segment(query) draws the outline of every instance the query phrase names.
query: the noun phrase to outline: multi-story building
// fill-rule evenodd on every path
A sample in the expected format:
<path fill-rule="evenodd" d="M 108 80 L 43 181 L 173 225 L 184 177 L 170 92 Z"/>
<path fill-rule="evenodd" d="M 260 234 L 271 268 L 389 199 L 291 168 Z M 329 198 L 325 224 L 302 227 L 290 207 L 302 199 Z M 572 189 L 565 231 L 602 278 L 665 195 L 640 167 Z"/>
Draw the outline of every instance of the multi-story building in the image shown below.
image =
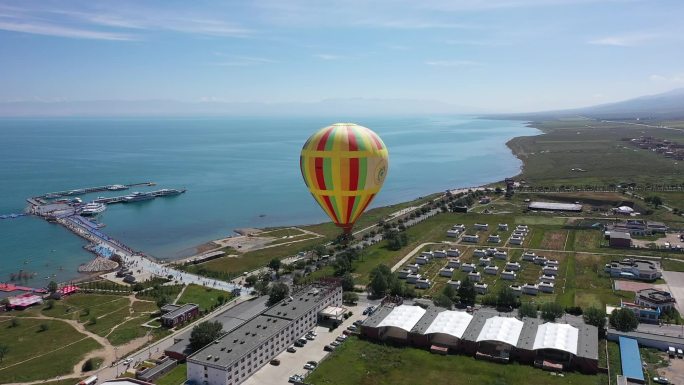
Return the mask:
<path fill-rule="evenodd" d="M 312 284 L 274 305 L 190 356 L 187 360 L 187 380 L 199 385 L 234 385 L 243 382 L 253 373 L 283 351 L 317 324 L 320 314 L 329 314 L 326 308 L 342 306 L 342 287 L 335 281 Z"/>
<path fill-rule="evenodd" d="M 635 301 L 637 305 L 661 310 L 661 312 L 674 308 L 676 301 L 674 297 L 668 292 L 651 288 L 639 290 L 636 294 Z"/>
<path fill-rule="evenodd" d="M 660 278 L 662 274 L 656 263 L 650 261 L 625 258 L 621 261 L 612 261 L 604 266 L 604 271 L 612 276 L 610 277 L 652 281 Z"/>

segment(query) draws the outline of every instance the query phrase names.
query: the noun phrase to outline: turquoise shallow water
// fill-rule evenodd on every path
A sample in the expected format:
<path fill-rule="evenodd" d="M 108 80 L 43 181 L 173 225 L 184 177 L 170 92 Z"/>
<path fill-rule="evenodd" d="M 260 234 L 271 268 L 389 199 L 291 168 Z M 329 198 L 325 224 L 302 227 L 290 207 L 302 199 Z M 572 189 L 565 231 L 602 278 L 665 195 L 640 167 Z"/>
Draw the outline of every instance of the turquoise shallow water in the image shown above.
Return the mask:
<path fill-rule="evenodd" d="M 153 181 L 161 188 L 188 188 L 186 195 L 125 205 L 111 205 L 99 219 L 108 225 L 103 231 L 135 248 L 161 258 L 176 258 L 189 254 L 197 244 L 232 234 L 234 228 L 322 222 L 327 219 L 308 193 L 299 173 L 298 159 L 301 146 L 311 133 L 337 120 L 336 118 L 282 118 L 96 119 L 38 119 L 0 120 L 0 214 L 19 212 L 25 207 L 25 198 L 47 192 L 101 185 Z M 486 120 L 460 116 L 436 117 L 366 118 L 350 119 L 374 130 L 382 137 L 390 152 L 390 168 L 384 187 L 372 206 L 395 203 L 449 188 L 478 185 L 516 175 L 521 164 L 504 144 L 515 136 L 539 134 L 537 130 L 515 121 Z M 92 257 L 82 247 L 85 242 L 60 227 L 29 216 L 11 220 L 0 220 L 0 281 L 6 281 L 10 274 L 21 269 L 38 273 L 28 284 L 43 285 L 45 275 L 57 274 L 59 281 L 77 277 L 76 267 Z M 93 199 L 102 194 L 91 194 L 83 199 Z"/>

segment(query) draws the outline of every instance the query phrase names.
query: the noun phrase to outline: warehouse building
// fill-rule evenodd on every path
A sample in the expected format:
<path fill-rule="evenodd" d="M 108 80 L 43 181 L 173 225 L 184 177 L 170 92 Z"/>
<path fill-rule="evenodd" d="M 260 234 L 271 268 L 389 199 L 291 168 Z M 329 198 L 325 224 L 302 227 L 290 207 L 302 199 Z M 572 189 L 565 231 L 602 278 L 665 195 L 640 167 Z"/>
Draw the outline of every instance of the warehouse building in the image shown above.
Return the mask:
<path fill-rule="evenodd" d="M 310 285 L 255 316 L 207 346 L 187 358 L 187 380 L 199 385 L 234 385 L 243 382 L 253 373 L 266 364 L 274 357 L 279 354 L 316 325 L 322 311 L 329 313 L 330 307 L 339 307 L 342 302 L 342 289 L 337 279 Z"/>
<path fill-rule="evenodd" d="M 598 369 L 598 329 L 583 322 L 582 318 L 567 315 L 562 318 L 565 323 L 546 323 L 536 318 L 517 319 L 510 313 L 500 313 L 490 308 L 480 308 L 473 314 L 463 311 L 455 311 L 433 306 L 425 308 L 415 305 L 395 305 L 391 304 L 382 306 L 361 325 L 361 333 L 365 338 L 430 349 L 434 352 L 447 352 L 467 354 L 477 358 L 506 363 L 512 360 L 556 371 L 577 369 L 586 373 L 596 373 Z"/>
<path fill-rule="evenodd" d="M 528 209 L 533 210 L 554 211 L 582 212 L 582 205 L 578 204 L 573 204 L 550 202 L 546 202 L 534 201 L 529 204 Z"/>

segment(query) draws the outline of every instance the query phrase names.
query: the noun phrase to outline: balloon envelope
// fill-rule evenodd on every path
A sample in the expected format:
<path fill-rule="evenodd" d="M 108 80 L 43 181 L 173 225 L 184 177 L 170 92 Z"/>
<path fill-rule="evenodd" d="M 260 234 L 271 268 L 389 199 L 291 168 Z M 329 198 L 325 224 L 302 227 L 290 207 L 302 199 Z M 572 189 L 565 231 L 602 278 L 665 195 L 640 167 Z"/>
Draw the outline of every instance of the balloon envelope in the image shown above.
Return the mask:
<path fill-rule="evenodd" d="M 303 146 L 300 158 L 300 167 L 305 182 L 314 198 L 336 225 L 343 228 L 346 232 L 350 232 L 353 225 L 381 189 L 388 170 L 388 152 L 386 146 L 377 134 L 365 127 L 351 123 L 337 123 L 320 130 L 312 135 Z"/>

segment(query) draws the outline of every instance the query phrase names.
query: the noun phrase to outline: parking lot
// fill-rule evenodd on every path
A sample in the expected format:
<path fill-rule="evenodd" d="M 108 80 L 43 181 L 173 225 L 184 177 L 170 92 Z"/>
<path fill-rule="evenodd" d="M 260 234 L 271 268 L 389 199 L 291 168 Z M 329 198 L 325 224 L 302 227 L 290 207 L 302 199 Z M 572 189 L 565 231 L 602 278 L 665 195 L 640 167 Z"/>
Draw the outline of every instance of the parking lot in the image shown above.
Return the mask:
<path fill-rule="evenodd" d="M 280 365 L 276 366 L 267 364 L 256 372 L 242 384 L 246 385 L 260 385 L 287 384 L 290 376 L 297 374 L 302 375 L 308 372 L 303 367 L 309 361 L 313 361 L 320 362 L 329 352 L 324 351 L 324 346 L 329 344 L 334 341 L 337 337 L 343 334 L 343 331 L 355 321 L 366 317 L 362 313 L 365 308 L 371 305 L 361 297 L 359 303 L 355 306 L 345 306 L 349 310 L 353 312 L 353 315 L 342 323 L 339 327 L 331 332 L 327 327 L 316 326 L 313 330 L 318 334 L 314 341 L 310 341 L 293 353 L 284 352 L 275 357 L 280 360 Z M 372 304 L 378 304 L 375 300 Z"/>

